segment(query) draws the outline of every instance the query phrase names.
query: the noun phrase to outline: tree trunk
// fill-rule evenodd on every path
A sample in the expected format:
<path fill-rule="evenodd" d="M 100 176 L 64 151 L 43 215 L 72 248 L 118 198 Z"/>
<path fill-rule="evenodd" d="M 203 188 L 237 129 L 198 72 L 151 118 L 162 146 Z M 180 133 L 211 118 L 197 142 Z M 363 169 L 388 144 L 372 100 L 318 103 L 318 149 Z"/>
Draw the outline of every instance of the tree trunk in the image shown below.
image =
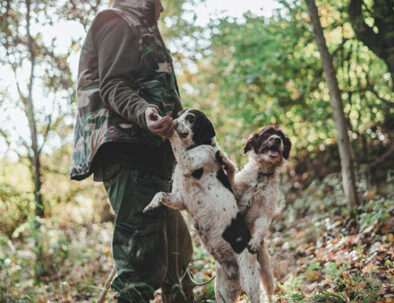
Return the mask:
<path fill-rule="evenodd" d="M 338 144 L 341 166 L 343 186 L 347 202 L 351 209 L 358 205 L 358 196 L 356 188 L 355 175 L 355 163 L 352 158 L 352 149 L 347 131 L 348 130 L 344 113 L 342 100 L 332 60 L 328 50 L 315 3 L 315 0 L 305 0 L 307 5 L 316 40 L 320 54 L 326 81 L 328 85 L 331 103 L 338 139 Z"/>
<path fill-rule="evenodd" d="M 29 121 L 29 125 L 32 139 L 32 144 L 33 156 L 32 161 L 33 175 L 34 187 L 35 209 L 35 215 L 39 217 L 44 217 L 44 210 L 43 197 L 41 191 L 42 183 L 41 176 L 41 169 L 40 152 L 38 148 L 37 141 L 37 132 L 35 123 L 34 115 L 32 115 L 32 121 L 34 121 L 32 124 Z M 29 114 L 34 114 L 33 112 Z M 30 116 L 29 119 L 30 120 Z"/>
<path fill-rule="evenodd" d="M 43 198 L 41 192 L 42 183 L 41 176 L 41 172 L 40 151 L 38 146 L 37 137 L 37 131 L 35 118 L 34 113 L 34 106 L 32 101 L 30 98 L 26 98 L 25 103 L 25 113 L 28 119 L 28 123 L 30 132 L 31 142 L 31 149 L 33 154 L 30 158 L 31 165 L 32 171 L 32 177 L 34 185 L 35 210 L 35 214 L 40 217 L 44 217 L 44 211 Z"/>
<path fill-rule="evenodd" d="M 41 176 L 41 172 L 40 153 L 40 149 L 38 145 L 38 140 L 37 129 L 35 117 L 35 110 L 33 100 L 33 88 L 35 76 L 35 72 L 36 58 L 33 40 L 30 30 L 31 14 L 31 0 L 26 0 L 26 29 L 28 40 L 28 46 L 30 58 L 30 64 L 31 64 L 29 81 L 28 86 L 28 97 L 24 100 L 25 104 L 25 113 L 27 117 L 30 131 L 31 139 L 31 149 L 33 153 L 31 160 L 33 172 L 32 172 L 34 184 L 35 210 L 35 214 L 40 217 L 44 217 L 44 211 L 43 198 L 41 192 L 42 183 Z"/>

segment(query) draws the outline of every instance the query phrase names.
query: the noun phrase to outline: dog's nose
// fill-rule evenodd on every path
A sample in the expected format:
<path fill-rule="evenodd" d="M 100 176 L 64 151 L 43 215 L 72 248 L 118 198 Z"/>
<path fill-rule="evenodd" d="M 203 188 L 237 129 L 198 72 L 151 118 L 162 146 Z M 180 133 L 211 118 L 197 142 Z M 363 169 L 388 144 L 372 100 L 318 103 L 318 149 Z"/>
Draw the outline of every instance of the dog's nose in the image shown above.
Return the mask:
<path fill-rule="evenodd" d="M 274 143 L 276 144 L 280 144 L 281 143 L 281 139 L 277 137 L 274 139 Z"/>

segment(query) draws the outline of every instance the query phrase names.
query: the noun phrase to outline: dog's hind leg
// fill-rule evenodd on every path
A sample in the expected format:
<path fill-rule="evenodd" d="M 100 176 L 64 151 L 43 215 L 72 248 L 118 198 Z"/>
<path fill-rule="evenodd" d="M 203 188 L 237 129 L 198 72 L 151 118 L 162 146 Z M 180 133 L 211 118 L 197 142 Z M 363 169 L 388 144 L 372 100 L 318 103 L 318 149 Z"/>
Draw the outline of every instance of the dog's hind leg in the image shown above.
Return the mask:
<path fill-rule="evenodd" d="M 234 280 L 230 279 L 226 273 L 220 265 L 216 261 L 216 268 L 215 291 L 215 296 L 217 303 L 232 303 L 236 302 L 241 291 L 239 285 L 238 280 Z"/>
<path fill-rule="evenodd" d="M 263 244 L 258 254 L 258 260 L 260 264 L 260 275 L 262 283 L 264 287 L 267 298 L 270 303 L 272 302 L 272 298 L 274 291 L 275 286 L 274 283 L 274 279 L 269 255 L 265 245 Z"/>
<path fill-rule="evenodd" d="M 240 284 L 242 289 L 244 290 L 248 297 L 248 301 L 251 303 L 260 303 L 260 266 L 257 259 L 257 256 L 253 254 L 250 254 L 247 250 L 243 251 L 238 259 L 239 263 L 240 271 Z"/>
<path fill-rule="evenodd" d="M 231 247 L 228 243 L 223 243 L 219 245 L 216 243 L 210 243 L 210 245 L 206 245 L 207 249 L 215 259 L 229 279 L 239 281 L 239 274 L 240 270 L 238 262 L 237 257 Z"/>
<path fill-rule="evenodd" d="M 255 261 L 254 264 L 251 264 L 252 266 L 241 269 L 242 270 L 247 271 L 244 276 L 242 272 L 241 275 L 241 284 L 243 289 L 247 295 L 248 297 L 248 301 L 251 303 L 260 303 L 260 287 L 259 270 L 259 266 L 257 265 L 257 261 Z"/>

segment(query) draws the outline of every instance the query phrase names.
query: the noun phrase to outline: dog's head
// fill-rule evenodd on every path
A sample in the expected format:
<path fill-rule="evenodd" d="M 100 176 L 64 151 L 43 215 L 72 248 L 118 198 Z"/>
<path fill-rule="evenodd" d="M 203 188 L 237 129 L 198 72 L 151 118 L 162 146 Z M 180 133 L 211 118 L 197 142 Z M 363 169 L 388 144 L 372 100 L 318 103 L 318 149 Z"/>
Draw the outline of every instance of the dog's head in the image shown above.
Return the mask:
<path fill-rule="evenodd" d="M 265 126 L 260 132 L 252 134 L 249 138 L 244 148 L 244 153 L 248 153 L 251 152 L 253 157 L 261 164 L 266 164 L 268 163 L 275 166 L 279 166 L 283 163 L 283 159 L 288 159 L 290 154 L 291 147 L 292 145 L 290 139 L 286 137 L 282 131 L 278 128 L 274 126 Z"/>
<path fill-rule="evenodd" d="M 186 148 L 188 148 L 200 145 L 212 145 L 214 142 L 214 138 L 216 134 L 212 123 L 203 112 L 195 109 L 189 109 L 180 112 L 175 122 L 177 122 L 177 126 L 175 130 L 178 134 L 184 143 Z"/>

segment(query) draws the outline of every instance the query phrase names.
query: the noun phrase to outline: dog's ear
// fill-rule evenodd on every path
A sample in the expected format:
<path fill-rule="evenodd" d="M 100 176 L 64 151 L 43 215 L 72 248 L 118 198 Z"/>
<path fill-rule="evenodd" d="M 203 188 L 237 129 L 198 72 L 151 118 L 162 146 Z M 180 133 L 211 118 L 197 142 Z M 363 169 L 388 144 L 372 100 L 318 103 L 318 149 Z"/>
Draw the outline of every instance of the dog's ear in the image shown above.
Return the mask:
<path fill-rule="evenodd" d="M 252 149 L 256 142 L 256 137 L 257 139 L 258 135 L 259 134 L 255 133 L 251 135 L 247 141 L 244 147 L 244 154 L 245 154 Z"/>
<path fill-rule="evenodd" d="M 289 138 L 285 136 L 284 138 L 283 145 L 284 143 L 283 157 L 287 160 L 289 157 L 292 145 L 292 144 Z"/>
<path fill-rule="evenodd" d="M 212 144 L 212 138 L 215 137 L 216 134 L 212 123 L 205 115 L 203 120 L 202 127 L 202 128 L 200 132 L 200 136 L 199 141 L 200 139 L 201 144 Z"/>
<path fill-rule="evenodd" d="M 194 125 L 193 130 L 194 136 L 193 141 L 198 145 L 211 145 L 212 143 L 212 138 L 216 135 L 213 124 L 212 123 L 206 116 L 206 115 L 201 112 L 197 115 Z"/>

